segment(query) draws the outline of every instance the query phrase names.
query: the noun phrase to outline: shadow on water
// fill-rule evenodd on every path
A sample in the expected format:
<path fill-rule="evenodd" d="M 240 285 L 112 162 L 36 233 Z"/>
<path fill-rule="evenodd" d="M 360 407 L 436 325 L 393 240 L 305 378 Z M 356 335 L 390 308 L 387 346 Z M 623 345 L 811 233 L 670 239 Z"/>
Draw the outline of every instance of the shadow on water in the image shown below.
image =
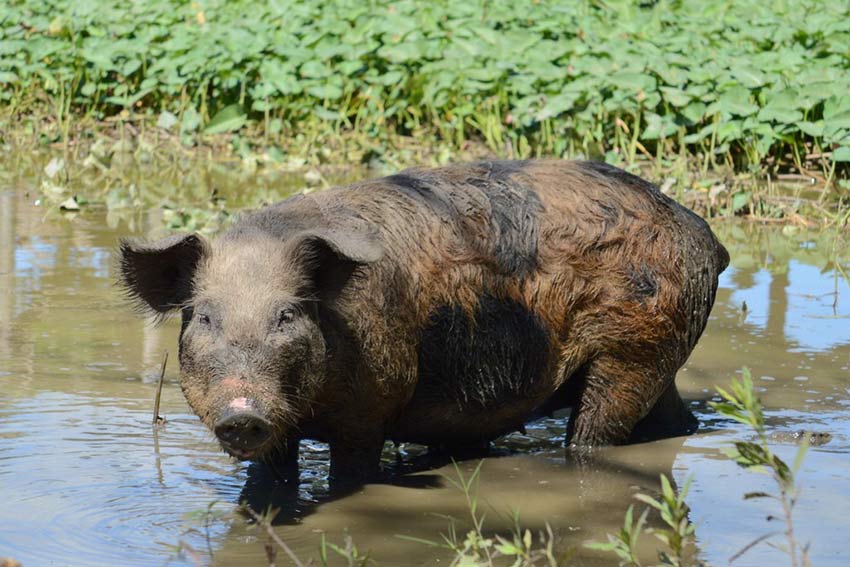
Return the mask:
<path fill-rule="evenodd" d="M 239 495 L 239 503 L 249 506 L 255 513 L 262 514 L 272 510 L 276 511 L 271 521 L 275 525 L 296 523 L 315 511 L 318 506 L 344 498 L 361 490 L 363 484 L 337 483 L 329 483 L 323 478 L 316 484 L 310 482 L 306 488 L 298 478 L 282 478 L 270 467 L 263 463 L 255 462 L 248 465 L 246 481 Z M 413 490 L 423 490 L 445 488 L 445 478 L 436 474 L 411 474 L 415 472 L 430 471 L 446 465 L 450 460 L 443 458 L 426 458 L 411 462 L 386 463 L 383 476 L 373 482 Z M 309 496 L 305 498 L 305 488 Z"/>
<path fill-rule="evenodd" d="M 475 495 L 487 518 L 487 532 L 508 533 L 514 528 L 512 510 L 517 509 L 522 514 L 522 526 L 538 533 L 551 526 L 556 536 L 556 549 L 570 553 L 578 565 L 605 565 L 609 563 L 581 546 L 590 537 L 601 538 L 621 525 L 624 508 L 611 502 L 629 502 L 638 490 L 658 491 L 660 474 L 674 477 L 674 464 L 687 438 L 682 437 L 577 455 L 563 449 L 528 452 L 528 447 L 511 447 L 511 440 L 503 440 L 489 452 L 482 468 L 481 480 Z M 459 473 L 468 477 L 484 455 L 469 455 L 455 464 L 445 455 L 428 455 L 425 451 L 395 458 L 389 449 L 385 454 L 386 477 L 380 482 L 342 489 L 328 489 L 326 484 L 306 492 L 304 482 L 280 482 L 271 470 L 260 464 L 250 464 L 240 499 L 259 513 L 272 509 L 278 510 L 273 521 L 297 545 L 307 533 L 318 531 L 337 541 L 344 530 L 350 531 L 358 547 L 375 550 L 384 564 L 430 565 L 437 557 L 394 536 L 404 535 L 439 541 L 453 517 L 463 534 L 468 528 L 469 513 L 462 493 L 451 485 Z M 227 564 L 232 560 L 261 559 L 261 549 L 241 544 L 250 529 L 246 523 L 234 522 L 215 555 Z M 662 527 L 659 518 L 651 517 L 649 527 Z"/>
<path fill-rule="evenodd" d="M 320 462 L 304 462 L 308 478 L 305 482 L 297 476 L 283 478 L 271 467 L 258 461 L 248 464 L 246 479 L 239 496 L 239 502 L 246 505 L 259 514 L 272 510 L 278 511 L 271 520 L 274 525 L 296 523 L 315 511 L 317 507 L 349 496 L 363 489 L 361 484 L 329 483 L 323 474 L 315 474 L 327 466 L 327 452 L 323 451 L 325 458 Z M 530 454 L 527 448 L 511 447 L 510 440 L 501 440 L 501 446 L 451 455 L 440 451 L 430 451 L 409 444 L 404 447 L 413 454 L 402 455 L 400 448 L 389 448 L 385 451 L 382 477 L 369 483 L 406 490 L 426 490 L 447 489 L 456 478 L 455 466 L 478 462 L 483 459 L 521 458 Z M 673 463 L 686 438 L 680 437 L 660 442 L 663 449 L 655 448 L 652 470 L 643 470 L 639 464 L 616 459 L 617 452 L 598 450 L 590 452 L 577 452 L 567 449 L 546 450 L 547 457 L 555 461 L 562 460 L 565 468 L 578 478 L 583 491 L 611 490 L 609 475 L 634 485 L 649 486 L 657 485 L 659 473 L 671 477 Z M 605 478 L 600 487 L 598 478 Z"/>
<path fill-rule="evenodd" d="M 327 488 L 327 447 L 302 442 L 301 476 L 297 483 L 277 484 L 263 467 L 230 461 L 184 403 L 173 367 L 167 372 L 161 411 L 169 422 L 153 436 L 150 420 L 162 352 L 176 347 L 177 327 L 173 320 L 157 327 L 134 317 L 113 285 L 113 252 L 118 236 L 162 230 L 162 210 L 110 215 L 100 211 L 64 216 L 33 205 L 39 172 L 0 168 L 0 489 L 0 550 L 28 565 L 193 564 L 189 557 L 174 555 L 179 540 L 197 549 L 213 548 L 216 565 L 268 565 L 259 533 L 245 518 L 233 512 L 244 499 L 255 509 L 279 508 L 276 531 L 302 558 L 315 557 L 322 533 L 338 544 L 346 531 L 382 565 L 430 565 L 447 558 L 442 551 L 401 539 L 396 535 L 435 540 L 448 529 L 447 515 L 456 518 L 462 534 L 469 514 L 463 496 L 447 481 L 457 475 L 452 462 L 410 444 L 385 451 L 386 480 L 338 492 Z M 496 442 L 482 467 L 477 494 L 491 531 L 505 533 L 514 527 L 509 511 L 519 509 L 523 525 L 535 531 L 552 525 L 561 549 L 574 549 L 578 565 L 610 565 L 580 545 L 618 529 L 636 491 L 657 492 L 659 474 L 671 475 L 679 484 L 692 475 L 694 485 L 688 498 L 703 559 L 714 565 L 726 564 L 729 556 L 769 528 L 763 519 L 774 512 L 767 504 L 740 500 L 743 493 L 770 488 L 763 477 L 744 472 L 722 455 L 722 448 L 749 433 L 713 414 L 707 406 L 716 385 L 725 386 L 742 365 L 750 366 L 774 430 L 815 429 L 833 434 L 828 444 L 811 448 L 800 475 L 802 491 L 797 519 L 801 541 L 811 541 L 813 565 L 837 566 L 846 564 L 846 512 L 850 504 L 850 292 L 846 235 L 719 222 L 715 229 L 732 254 L 707 331 L 677 381 L 684 397 L 702 424 L 694 436 L 602 450 L 583 462 L 564 458 L 565 418 L 545 419 Z M 737 565 L 781 564 L 781 556 L 769 548 L 757 548 Z M 215 501 L 226 514 L 207 524 L 200 513 Z M 480 454 L 456 464 L 466 476 L 478 465 Z M 779 455 L 793 461 L 794 444 L 778 444 Z M 651 541 L 643 556 L 655 560 Z"/>

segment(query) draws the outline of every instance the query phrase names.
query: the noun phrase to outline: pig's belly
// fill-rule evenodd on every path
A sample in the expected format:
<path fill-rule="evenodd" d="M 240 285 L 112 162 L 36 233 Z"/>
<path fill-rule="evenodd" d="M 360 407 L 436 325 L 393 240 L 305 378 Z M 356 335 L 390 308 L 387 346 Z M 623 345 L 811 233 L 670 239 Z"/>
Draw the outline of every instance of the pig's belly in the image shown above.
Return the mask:
<path fill-rule="evenodd" d="M 387 432 L 387 437 L 397 442 L 409 442 L 430 445 L 463 445 L 491 440 L 515 430 L 520 429 L 531 414 L 533 408 L 524 407 L 520 408 L 505 407 L 498 411 L 480 412 L 459 411 L 456 407 L 433 407 L 411 408 L 402 414 L 396 422 L 391 425 Z"/>
<path fill-rule="evenodd" d="M 414 398 L 388 427 L 386 431 L 387 437 L 397 442 L 409 442 L 430 445 L 464 446 L 492 440 L 503 435 L 522 429 L 524 424 L 549 414 L 555 410 L 570 406 L 570 396 L 562 389 L 551 394 L 526 397 L 515 397 L 495 401 L 483 407 L 446 402 L 425 401 Z"/>
<path fill-rule="evenodd" d="M 410 401 L 388 428 L 387 436 L 395 440 L 430 444 L 439 443 L 465 443 L 491 439 L 521 428 L 553 394 L 554 383 L 552 354 L 554 350 L 545 327 L 537 315 L 512 300 L 486 295 L 480 298 L 475 314 L 471 319 L 459 306 L 447 305 L 432 311 L 429 324 L 423 331 L 418 352 L 417 384 Z"/>

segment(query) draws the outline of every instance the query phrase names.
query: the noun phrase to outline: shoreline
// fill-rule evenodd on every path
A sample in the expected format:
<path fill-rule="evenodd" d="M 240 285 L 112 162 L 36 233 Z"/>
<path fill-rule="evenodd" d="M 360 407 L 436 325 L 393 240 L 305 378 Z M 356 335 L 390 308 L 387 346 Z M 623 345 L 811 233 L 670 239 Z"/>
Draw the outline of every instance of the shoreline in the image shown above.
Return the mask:
<path fill-rule="evenodd" d="M 704 157 L 678 153 L 650 158 L 638 151 L 628 163 L 618 153 L 594 156 L 514 155 L 510 152 L 493 152 L 484 140 L 468 139 L 460 148 L 425 130 L 414 136 L 395 136 L 387 131 L 377 138 L 351 131 L 317 134 L 308 140 L 268 136 L 261 128 L 253 127 L 234 133 L 180 135 L 149 117 L 126 115 L 106 120 L 80 119 L 73 129 L 63 133 L 54 119 L 44 116 L 18 117 L 17 126 L 6 129 L 2 141 L 7 160 L 31 170 L 35 166 L 41 200 L 46 206 L 72 212 L 99 207 L 136 210 L 160 206 L 173 211 L 184 221 L 170 223 L 170 229 L 190 229 L 215 217 L 216 224 L 240 209 L 258 207 L 297 192 L 316 190 L 365 178 L 391 174 L 409 167 L 436 167 L 453 162 L 492 159 L 590 159 L 614 161 L 615 165 L 652 181 L 666 194 L 708 219 L 745 218 L 755 222 L 811 227 L 850 226 L 850 192 L 816 174 L 785 173 L 764 178 L 717 164 L 707 164 Z M 224 192 L 210 186 L 206 194 L 191 186 L 198 178 L 215 176 L 234 179 L 224 185 L 255 185 L 247 196 L 236 187 Z M 170 194 L 145 191 L 145 185 L 165 176 L 172 177 Z M 96 189 L 92 178 L 106 178 L 110 188 L 108 194 Z M 257 185 L 265 191 L 254 195 Z"/>

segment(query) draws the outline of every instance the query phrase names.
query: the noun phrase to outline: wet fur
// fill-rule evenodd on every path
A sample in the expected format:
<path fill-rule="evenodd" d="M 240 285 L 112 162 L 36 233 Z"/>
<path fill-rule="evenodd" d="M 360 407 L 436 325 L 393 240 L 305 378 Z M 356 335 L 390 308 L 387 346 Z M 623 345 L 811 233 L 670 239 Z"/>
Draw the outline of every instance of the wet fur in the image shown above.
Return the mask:
<path fill-rule="evenodd" d="M 310 294 L 316 303 L 315 320 L 322 332 L 324 363 L 305 394 L 310 400 L 286 428 L 288 437 L 313 437 L 331 442 L 332 471 L 357 477 L 374 472 L 384 439 L 459 446 L 490 439 L 516 428 L 535 415 L 566 405 L 574 406 L 567 433 L 577 445 L 622 444 L 638 431 L 642 438 L 686 432 L 694 423 L 672 382 L 706 325 L 720 274 L 729 258 L 704 221 L 662 194 L 652 184 L 613 167 L 591 162 L 530 161 L 463 164 L 435 170 L 414 170 L 288 200 L 245 217 L 203 255 L 192 293 L 213 281 L 226 281 L 225 288 L 251 294 L 267 277 L 239 269 L 225 279 L 214 275 L 229 250 L 259 248 L 273 281 L 281 294 Z M 305 256 L 299 245 L 310 232 L 318 240 Z M 272 404 L 286 397 L 262 391 Z"/>

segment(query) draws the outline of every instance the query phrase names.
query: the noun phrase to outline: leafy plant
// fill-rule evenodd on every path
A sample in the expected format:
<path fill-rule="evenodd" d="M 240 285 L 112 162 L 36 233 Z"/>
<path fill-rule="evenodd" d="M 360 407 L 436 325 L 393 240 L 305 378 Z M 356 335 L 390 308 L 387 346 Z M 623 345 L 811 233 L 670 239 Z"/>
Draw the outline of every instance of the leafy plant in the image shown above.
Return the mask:
<path fill-rule="evenodd" d="M 157 0 L 132 5 L 112 0 L 94 4 L 77 0 L 14 0 L 0 5 L 0 102 L 9 121 L 31 113 L 52 117 L 57 138 L 67 140 L 78 118 L 110 119 L 176 133 L 187 143 L 232 132 L 260 131 L 263 141 L 322 147 L 327 139 L 352 131 L 372 137 L 433 133 L 445 144 L 458 149 L 477 137 L 494 152 L 513 157 L 552 155 L 608 156 L 609 161 L 627 164 L 687 154 L 699 161 L 703 174 L 710 167 L 729 167 L 747 174 L 791 170 L 823 182 L 837 196 L 850 159 L 850 14 L 847 4 L 817 0 L 794 2 L 710 0 L 698 3 L 673 0 L 515 4 L 508 2 L 432 3 L 380 0 L 366 4 L 344 0 L 305 3 L 288 0 L 272 3 L 214 0 L 197 3 Z"/>
<path fill-rule="evenodd" d="M 649 505 L 635 520 L 634 515 L 634 506 L 629 506 L 625 515 L 623 527 L 615 534 L 608 534 L 606 542 L 591 542 L 586 544 L 588 548 L 614 553 L 619 559 L 619 565 L 640 567 L 642 564 L 638 556 L 637 548 L 641 535 L 645 533 L 654 535 L 663 545 L 658 551 L 659 566 L 670 567 L 698 566 L 702 564 L 694 557 L 695 529 L 688 516 L 690 509 L 685 502 L 690 486 L 690 478 L 678 492 L 665 475 L 660 475 L 661 493 L 658 499 L 642 493 L 636 494 L 635 498 Z M 646 528 L 647 520 L 650 509 L 655 509 L 667 528 Z"/>
<path fill-rule="evenodd" d="M 801 545 L 796 539 L 793 522 L 793 511 L 799 497 L 800 491 L 795 482 L 795 475 L 798 471 L 808 448 L 807 436 L 803 436 L 793 464 L 789 466 L 771 450 L 768 441 L 761 402 L 755 394 L 751 374 L 748 368 L 743 368 L 741 379 L 733 381 L 729 391 L 717 388 L 724 401 L 710 404 L 716 411 L 753 429 L 756 435 L 756 441 L 738 441 L 726 454 L 742 467 L 755 472 L 770 475 L 777 485 L 778 493 L 752 492 L 744 495 L 744 499 L 773 499 L 781 505 L 782 517 L 769 516 L 767 521 L 784 520 L 784 529 L 767 533 L 757 538 L 734 555 L 730 561 L 734 561 L 756 545 L 763 542 L 783 551 L 789 555 L 792 567 L 801 567 L 809 565 L 808 545 Z M 785 535 L 785 546 L 775 544 L 768 540 L 777 535 Z"/>
<path fill-rule="evenodd" d="M 539 533 L 536 542 L 531 530 L 522 529 L 518 512 L 514 512 L 513 517 L 514 528 L 509 538 L 498 534 L 486 535 L 484 526 L 486 514 L 479 511 L 478 486 L 482 464 L 481 460 L 471 474 L 466 477 L 458 465 L 454 463 L 456 478 L 445 477 L 449 483 L 463 493 L 469 514 L 469 529 L 462 538 L 458 533 L 458 520 L 449 517 L 448 533 L 442 534 L 442 542 L 404 536 L 397 536 L 403 539 L 449 550 L 452 554 L 451 566 L 456 567 L 491 567 L 497 564 L 498 558 L 509 558 L 513 567 L 532 567 L 540 565 L 550 567 L 567 564 L 569 553 L 555 551 L 555 535 L 547 524 L 545 532 Z"/>
<path fill-rule="evenodd" d="M 646 509 L 634 520 L 634 506 L 630 505 L 625 514 L 623 527 L 615 534 L 607 534 L 607 542 L 589 542 L 585 545 L 591 549 L 614 553 L 619 559 L 619 566 L 640 566 L 637 549 L 640 537 L 644 532 L 649 509 Z"/>
<path fill-rule="evenodd" d="M 758 544 L 765 542 L 789 555 L 792 567 L 809 567 L 808 545 L 799 545 L 794 533 L 793 510 L 800 494 L 794 476 L 799 469 L 808 448 L 807 436 L 801 436 L 802 441 L 792 466 L 788 465 L 771 450 L 768 442 L 762 405 L 754 390 L 750 370 L 745 367 L 740 380 L 733 380 L 729 390 L 716 388 L 724 402 L 709 402 L 717 412 L 752 428 L 756 435 L 757 441 L 738 441 L 725 453 L 739 465 L 752 471 L 771 475 L 778 488 L 778 493 L 752 492 L 744 495 L 745 499 L 767 498 L 775 500 L 780 504 L 785 525 L 783 530 L 773 531 L 758 537 L 730 558 L 730 564 Z M 690 485 L 690 478 L 678 493 L 667 478 L 661 475 L 661 497 L 657 499 L 645 494 L 637 494 L 635 498 L 651 506 L 634 519 L 634 506 L 630 506 L 625 515 L 623 527 L 615 534 L 608 534 L 606 542 L 590 542 L 586 545 L 590 548 L 615 554 L 621 566 L 642 566 L 636 550 L 642 534 L 653 534 L 665 547 L 658 551 L 659 565 L 675 567 L 698 566 L 703 564 L 693 555 L 695 528 L 688 518 L 689 508 L 685 502 Z M 662 529 L 645 527 L 650 509 L 655 509 L 667 527 Z M 783 533 L 785 537 L 785 546 L 773 544 L 770 539 Z M 773 521 L 781 518 L 769 516 L 767 521 Z"/>

